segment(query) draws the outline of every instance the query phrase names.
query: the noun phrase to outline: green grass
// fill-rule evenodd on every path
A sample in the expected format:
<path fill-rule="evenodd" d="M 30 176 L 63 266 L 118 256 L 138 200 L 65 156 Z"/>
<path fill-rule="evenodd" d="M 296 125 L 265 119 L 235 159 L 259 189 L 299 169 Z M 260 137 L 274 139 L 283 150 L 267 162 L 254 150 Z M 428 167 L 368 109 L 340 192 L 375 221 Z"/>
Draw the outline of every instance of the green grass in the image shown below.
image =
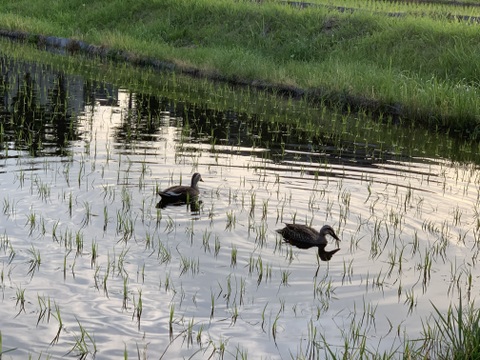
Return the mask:
<path fill-rule="evenodd" d="M 412 16 L 395 17 L 382 15 L 391 11 L 401 11 L 406 4 L 383 3 L 381 12 L 375 9 L 342 13 L 324 6 L 299 9 L 273 2 L 258 3 L 249 1 L 201 0 L 194 2 L 184 0 L 142 1 L 78 1 L 60 2 L 48 0 L 35 2 L 22 0 L 15 2 L 2 1 L 1 27 L 8 30 L 71 38 L 172 63 L 180 70 L 199 70 L 201 74 L 231 81 L 252 84 L 268 84 L 273 86 L 306 91 L 310 99 L 355 110 L 364 109 L 377 116 L 388 115 L 411 122 L 476 138 L 480 135 L 480 98 L 479 94 L 480 46 L 478 39 L 478 25 L 450 20 L 442 15 L 448 7 L 443 3 L 427 5 L 432 13 L 438 6 L 440 16 Z M 468 16 L 476 16 L 480 11 L 476 6 L 464 10 Z M 356 2 L 341 1 L 339 6 L 359 6 Z M 410 12 L 422 11 L 423 7 L 417 5 Z"/>
<path fill-rule="evenodd" d="M 452 359 L 456 360 L 465 359 L 478 359 L 480 356 L 480 311 L 472 301 L 468 306 L 464 307 L 460 298 L 459 306 L 454 307 L 450 307 L 446 314 L 438 310 L 436 306 L 432 304 L 435 310 L 432 323 L 424 323 L 424 329 L 425 341 L 423 347 L 429 352 L 436 355 L 435 358 L 440 359 Z"/>

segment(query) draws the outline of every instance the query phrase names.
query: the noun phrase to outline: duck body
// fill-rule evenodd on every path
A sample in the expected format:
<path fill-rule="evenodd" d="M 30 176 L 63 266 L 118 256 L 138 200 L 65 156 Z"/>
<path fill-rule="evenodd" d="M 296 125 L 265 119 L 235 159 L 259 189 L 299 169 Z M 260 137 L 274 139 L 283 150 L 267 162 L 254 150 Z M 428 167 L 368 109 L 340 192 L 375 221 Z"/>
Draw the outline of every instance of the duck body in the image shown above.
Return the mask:
<path fill-rule="evenodd" d="M 302 249 L 308 249 L 312 247 L 317 247 L 321 260 L 326 261 L 330 260 L 335 253 L 341 249 L 338 248 L 331 251 L 326 251 L 325 248 L 328 243 L 327 236 L 328 235 L 332 236 L 336 241 L 341 241 L 338 237 L 331 226 L 325 225 L 318 231 L 305 225 L 297 224 L 285 224 L 284 228 L 276 230 L 284 239 L 288 243 Z"/>
<path fill-rule="evenodd" d="M 188 203 L 192 201 L 197 199 L 199 194 L 198 182 L 203 180 L 199 173 L 193 173 L 191 180 L 191 186 L 177 185 L 173 186 L 158 192 L 161 197 L 161 203 L 166 204 L 175 204 Z"/>

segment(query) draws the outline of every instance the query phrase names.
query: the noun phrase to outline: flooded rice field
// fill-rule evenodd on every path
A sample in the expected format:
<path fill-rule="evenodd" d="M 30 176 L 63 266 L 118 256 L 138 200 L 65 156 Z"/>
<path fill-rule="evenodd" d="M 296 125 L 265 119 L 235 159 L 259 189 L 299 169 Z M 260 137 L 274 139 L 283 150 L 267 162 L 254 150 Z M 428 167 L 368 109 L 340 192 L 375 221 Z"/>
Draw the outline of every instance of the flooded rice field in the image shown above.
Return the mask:
<path fill-rule="evenodd" d="M 478 212 L 480 175 L 472 144 L 465 145 L 442 135 L 430 135 L 423 130 L 399 129 L 385 121 L 368 122 L 340 115 L 333 116 L 320 109 L 243 89 L 220 89 L 220 85 L 193 85 L 199 80 L 182 80 L 168 73 L 162 90 L 146 86 L 143 92 L 107 78 L 100 80 L 38 63 L 17 61 L 2 54 L 0 153 L 0 327 L 3 358 L 107 358 L 276 359 L 340 357 L 353 358 L 402 350 L 406 341 L 425 338 L 436 308 L 443 312 L 461 300 L 467 304 L 478 297 L 480 219 Z M 328 262 L 321 259 L 317 248 L 301 249 L 284 242 L 277 230 L 286 223 L 307 224 L 317 229 L 329 223 L 340 239 L 339 249 Z M 197 201 L 186 205 L 159 206 L 159 191 L 176 184 L 190 185 L 190 179 L 195 172 L 202 174 Z M 239 105 L 238 97 L 249 97 L 251 107 Z M 331 236 L 325 250 L 334 250 L 337 245 Z M 184 89 L 195 86 L 195 97 Z"/>

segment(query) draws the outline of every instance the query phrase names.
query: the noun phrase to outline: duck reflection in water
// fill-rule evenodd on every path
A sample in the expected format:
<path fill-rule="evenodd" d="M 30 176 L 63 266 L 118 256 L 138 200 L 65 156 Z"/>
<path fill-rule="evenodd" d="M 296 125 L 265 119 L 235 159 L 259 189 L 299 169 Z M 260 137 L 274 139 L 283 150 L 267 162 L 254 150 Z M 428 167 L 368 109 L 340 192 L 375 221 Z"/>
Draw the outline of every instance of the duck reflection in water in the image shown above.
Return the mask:
<path fill-rule="evenodd" d="M 162 201 L 162 200 L 156 204 L 156 208 L 159 209 L 165 209 L 166 207 L 175 206 L 181 206 L 186 205 L 187 209 L 191 211 L 192 212 L 199 212 L 201 208 L 201 206 L 203 202 L 197 198 L 198 199 L 191 200 L 187 202 L 184 202 L 170 203 Z"/>
<path fill-rule="evenodd" d="M 276 230 L 284 239 L 288 243 L 301 249 L 308 249 L 312 247 L 317 247 L 318 249 L 319 258 L 323 261 L 330 261 L 334 254 L 340 250 L 338 247 L 338 242 L 341 241 L 335 233 L 332 227 L 328 225 L 324 225 L 319 231 L 305 225 L 293 224 L 286 224 L 284 228 Z M 328 245 L 327 235 L 332 236 L 336 241 L 338 248 L 330 251 L 325 250 L 327 243 Z"/>
<path fill-rule="evenodd" d="M 173 205 L 177 206 L 187 204 L 192 211 L 198 211 L 202 202 L 198 200 L 199 193 L 198 182 L 203 180 L 199 173 L 193 173 L 191 180 L 191 186 L 175 185 L 157 193 L 161 196 L 161 201 L 157 204 L 156 208 L 165 208 L 166 206 Z"/>

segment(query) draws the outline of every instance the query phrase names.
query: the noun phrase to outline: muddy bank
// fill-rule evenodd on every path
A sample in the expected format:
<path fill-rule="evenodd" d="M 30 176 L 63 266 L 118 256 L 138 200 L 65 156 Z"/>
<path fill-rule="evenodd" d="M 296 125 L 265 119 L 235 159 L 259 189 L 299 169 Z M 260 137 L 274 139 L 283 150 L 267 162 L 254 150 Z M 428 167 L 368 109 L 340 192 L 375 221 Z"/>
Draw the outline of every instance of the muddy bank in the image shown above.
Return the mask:
<path fill-rule="evenodd" d="M 34 44 L 44 50 L 67 54 L 79 54 L 98 59 L 116 62 L 126 62 L 136 66 L 152 68 L 158 71 L 174 71 L 194 77 L 203 78 L 222 82 L 236 86 L 243 86 L 274 93 L 278 95 L 295 99 L 303 98 L 313 104 L 324 104 L 332 108 L 340 109 L 345 112 L 356 112 L 363 111 L 375 118 L 399 124 L 409 125 L 414 121 L 416 126 L 429 127 L 438 131 L 448 131 L 449 129 L 440 125 L 447 123 L 440 115 L 431 112 L 427 114 L 419 114 L 397 102 L 390 103 L 352 95 L 345 91 L 340 91 L 324 88 L 304 89 L 281 84 L 269 83 L 262 80 L 252 80 L 234 77 L 227 77 L 215 72 L 205 71 L 200 69 L 163 61 L 153 58 L 141 56 L 130 52 L 113 49 L 103 46 L 94 45 L 72 39 L 13 31 L 0 30 L 0 36 L 14 41 Z M 457 136 L 471 138 L 475 130 L 475 122 L 471 121 L 471 127 L 453 131 Z"/>

